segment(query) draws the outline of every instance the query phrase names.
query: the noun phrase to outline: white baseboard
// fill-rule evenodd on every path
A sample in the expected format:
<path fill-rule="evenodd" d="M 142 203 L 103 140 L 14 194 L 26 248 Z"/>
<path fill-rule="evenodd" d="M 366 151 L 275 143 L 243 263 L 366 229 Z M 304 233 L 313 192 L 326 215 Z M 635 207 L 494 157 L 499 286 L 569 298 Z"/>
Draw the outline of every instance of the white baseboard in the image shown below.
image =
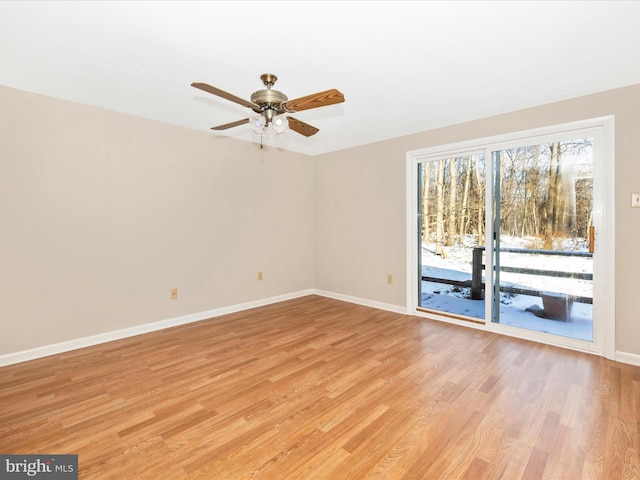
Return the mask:
<path fill-rule="evenodd" d="M 640 366 L 640 355 L 636 354 L 628 353 L 626 352 L 616 351 L 615 356 L 615 361 L 627 364 L 636 366 Z"/>
<path fill-rule="evenodd" d="M 313 294 L 360 305 L 401 314 L 407 314 L 408 312 L 406 307 L 402 306 L 384 303 L 360 298 L 321 290 L 313 290 Z"/>
<path fill-rule="evenodd" d="M 310 289 L 305 290 L 211 310 L 182 316 L 95 335 L 8 354 L 0 355 L 0 367 L 19 363 L 31 360 L 87 347 L 151 332 L 221 316 L 310 295 L 317 295 L 338 300 L 405 315 L 409 313 L 406 307 L 397 305 L 389 304 L 321 290 Z M 640 355 L 619 351 L 615 352 L 615 361 L 640 367 Z"/>
<path fill-rule="evenodd" d="M 0 355 L 0 367 L 27 361 L 91 346 L 168 328 L 204 320 L 228 314 L 246 310 L 314 294 L 311 289 L 297 292 L 215 309 L 203 312 L 195 313 L 145 324 L 137 326 L 71 340 L 8 354 Z"/>

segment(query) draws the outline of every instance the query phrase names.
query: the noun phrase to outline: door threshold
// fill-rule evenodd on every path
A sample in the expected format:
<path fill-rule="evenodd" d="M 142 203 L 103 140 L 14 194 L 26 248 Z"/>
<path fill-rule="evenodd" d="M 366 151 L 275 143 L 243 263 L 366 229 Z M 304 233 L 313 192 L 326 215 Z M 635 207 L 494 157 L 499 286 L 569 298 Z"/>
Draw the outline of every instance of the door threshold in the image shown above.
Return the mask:
<path fill-rule="evenodd" d="M 481 325 L 485 325 L 485 321 L 477 319 L 471 317 L 467 317 L 462 315 L 452 314 L 447 312 L 443 312 L 438 310 L 432 310 L 427 308 L 421 307 L 417 307 L 416 310 L 423 313 L 427 313 L 444 317 L 450 318 L 467 322 Z"/>

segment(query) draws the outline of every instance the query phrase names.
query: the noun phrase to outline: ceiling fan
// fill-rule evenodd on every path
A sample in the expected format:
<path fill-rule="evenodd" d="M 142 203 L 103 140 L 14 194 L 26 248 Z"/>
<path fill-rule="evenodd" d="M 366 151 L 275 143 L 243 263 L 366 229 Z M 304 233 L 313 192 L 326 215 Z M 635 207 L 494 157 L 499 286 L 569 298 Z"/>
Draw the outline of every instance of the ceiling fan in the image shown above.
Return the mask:
<path fill-rule="evenodd" d="M 288 128 L 306 137 L 313 136 L 319 129 L 288 115 L 301 111 L 321 107 L 344 102 L 344 95 L 336 89 L 332 89 L 291 100 L 283 93 L 272 88 L 277 80 L 276 75 L 267 73 L 260 76 L 265 88 L 252 93 L 250 102 L 206 83 L 194 82 L 191 86 L 239 104 L 252 110 L 256 115 L 240 120 L 213 127 L 212 130 L 224 130 L 245 124 L 250 123 L 252 130 L 260 134 L 264 133 L 269 125 L 278 133 L 284 132 Z"/>

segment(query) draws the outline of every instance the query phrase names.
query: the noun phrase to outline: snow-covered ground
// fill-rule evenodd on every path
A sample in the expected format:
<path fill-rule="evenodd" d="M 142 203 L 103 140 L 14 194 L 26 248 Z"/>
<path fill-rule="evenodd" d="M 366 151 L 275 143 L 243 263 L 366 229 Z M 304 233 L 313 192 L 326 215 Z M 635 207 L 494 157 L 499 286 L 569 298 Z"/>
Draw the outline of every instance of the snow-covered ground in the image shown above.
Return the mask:
<path fill-rule="evenodd" d="M 590 341 L 592 340 L 592 304 L 573 302 L 569 321 L 542 319 L 526 309 L 534 305 L 541 309 L 543 308 L 541 297 L 506 293 L 501 293 L 499 323 Z M 470 300 L 470 289 L 441 283 L 422 281 L 421 307 L 482 319 L 485 317 L 485 300 Z M 467 237 L 464 245 L 448 247 L 446 258 L 435 254 L 435 244 L 422 244 L 422 274 L 429 277 L 462 280 L 470 280 L 472 268 L 472 250 L 475 245 L 473 237 Z M 591 281 L 517 273 L 500 272 L 501 284 L 518 287 L 585 297 L 592 297 L 593 290 Z M 502 252 L 501 257 L 501 265 L 514 267 L 573 272 L 592 273 L 592 259 L 588 257 L 553 256 L 536 254 L 508 253 Z M 501 237 L 501 248 L 539 248 L 532 239 Z M 565 250 L 574 250 L 576 245 L 564 246 Z"/>

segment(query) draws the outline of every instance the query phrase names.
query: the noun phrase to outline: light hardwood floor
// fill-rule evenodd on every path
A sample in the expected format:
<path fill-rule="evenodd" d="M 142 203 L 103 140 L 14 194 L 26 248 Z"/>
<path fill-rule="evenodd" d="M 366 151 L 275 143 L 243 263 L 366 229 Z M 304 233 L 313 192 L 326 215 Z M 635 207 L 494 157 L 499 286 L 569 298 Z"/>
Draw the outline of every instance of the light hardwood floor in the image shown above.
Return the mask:
<path fill-rule="evenodd" d="M 0 368 L 0 453 L 78 453 L 81 479 L 381 479 L 639 479 L 640 369 L 589 355 L 315 296 L 311 296 L 7 367 Z"/>

